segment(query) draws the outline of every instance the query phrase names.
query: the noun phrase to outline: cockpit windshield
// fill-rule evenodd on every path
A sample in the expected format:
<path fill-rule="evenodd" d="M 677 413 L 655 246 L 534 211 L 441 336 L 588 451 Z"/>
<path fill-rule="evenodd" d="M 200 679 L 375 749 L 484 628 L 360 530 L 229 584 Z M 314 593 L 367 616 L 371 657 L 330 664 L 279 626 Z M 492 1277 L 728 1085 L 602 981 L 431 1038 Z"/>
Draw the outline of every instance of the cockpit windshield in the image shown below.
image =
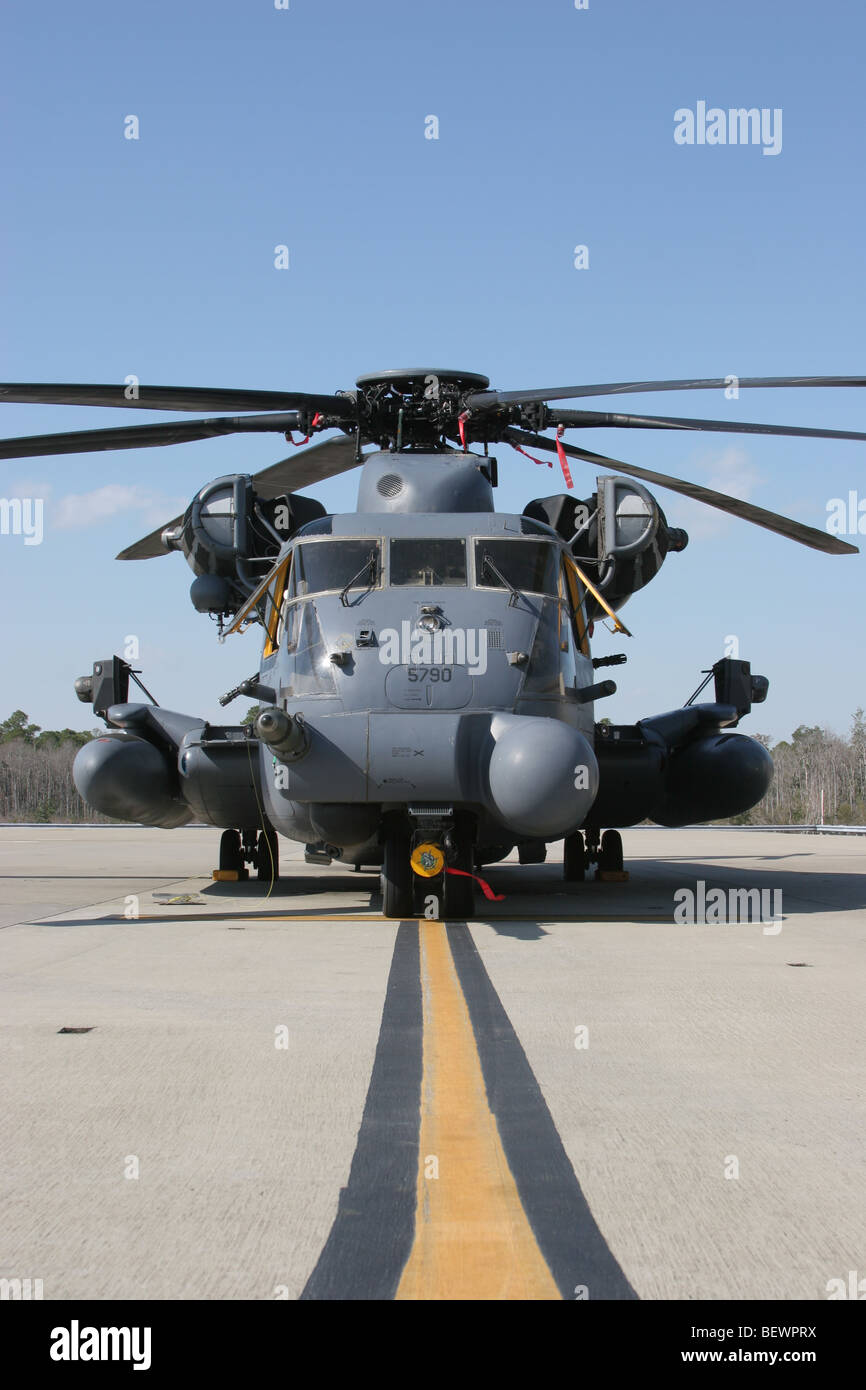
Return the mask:
<path fill-rule="evenodd" d="M 377 583 L 380 572 L 380 545 L 378 539 L 332 539 L 300 544 L 295 548 L 292 572 L 292 597 L 296 598 L 329 591 L 368 590 Z"/>
<path fill-rule="evenodd" d="M 539 593 L 554 596 L 558 593 L 558 552 L 551 544 L 536 540 L 478 539 L 475 543 L 475 562 L 476 582 L 480 587 L 509 588 L 513 591 Z M 492 561 L 492 565 L 484 563 L 486 558 Z"/>
<path fill-rule="evenodd" d="M 466 544 L 462 538 L 435 539 L 414 537 L 390 540 L 390 585 L 395 586 L 437 586 L 444 587 L 465 586 L 467 581 L 466 566 Z"/>

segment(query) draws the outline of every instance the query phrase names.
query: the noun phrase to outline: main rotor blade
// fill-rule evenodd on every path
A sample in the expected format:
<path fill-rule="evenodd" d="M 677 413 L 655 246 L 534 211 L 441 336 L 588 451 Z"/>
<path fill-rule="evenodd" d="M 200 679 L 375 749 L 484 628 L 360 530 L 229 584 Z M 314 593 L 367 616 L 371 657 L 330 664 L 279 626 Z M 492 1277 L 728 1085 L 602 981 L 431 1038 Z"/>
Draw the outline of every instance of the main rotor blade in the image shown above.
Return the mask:
<path fill-rule="evenodd" d="M 257 494 L 267 500 L 323 481 L 359 466 L 356 457 L 356 442 L 353 436 L 342 434 L 305 449 L 293 456 L 289 456 L 253 475 L 252 482 Z"/>
<path fill-rule="evenodd" d="M 356 467 L 355 440 L 343 434 L 320 443 L 284 459 L 254 475 L 252 479 L 255 492 L 262 498 L 269 499 L 297 490 Z M 182 515 L 165 523 L 118 554 L 117 560 L 133 560 L 155 558 L 169 553 L 162 544 L 161 537 L 166 527 L 176 527 L 184 520 Z"/>
<path fill-rule="evenodd" d="M 653 416 L 563 409 L 550 410 L 548 419 L 550 424 L 562 424 L 567 427 L 608 427 L 674 429 L 807 437 L 866 440 L 866 432 L 849 431 L 804 427 L 783 426 L 693 418 Z"/>
<path fill-rule="evenodd" d="M 138 385 L 134 399 L 127 399 L 126 394 L 131 388 L 126 385 L 30 384 L 0 383 L 0 402 L 72 405 L 197 412 L 210 410 L 229 411 L 258 411 L 300 409 L 354 418 L 354 400 L 346 396 L 235 389 L 174 387 Z"/>
<path fill-rule="evenodd" d="M 74 432 L 21 437 L 14 439 L 0 440 L 0 459 L 53 455 L 174 445 L 224 435 L 267 432 L 284 433 L 300 427 L 300 414 L 294 411 L 270 415 L 223 417 L 186 421 L 180 421 Z"/>
<path fill-rule="evenodd" d="M 162 524 L 147 536 L 128 547 L 115 557 L 119 560 L 134 560 L 160 557 L 169 553 L 162 544 L 161 537 L 164 530 L 169 527 L 174 528 L 180 525 L 184 519 L 184 513 Z"/>
<path fill-rule="evenodd" d="M 866 387 L 866 377 L 803 376 L 799 377 L 729 377 L 725 378 L 626 382 L 546 388 L 507 392 L 493 391 L 476 392 L 466 397 L 465 406 L 469 409 L 481 409 L 498 405 L 544 402 L 552 400 L 604 395 L 680 390 L 742 388 L 821 387 Z"/>
<path fill-rule="evenodd" d="M 698 484 L 632 465 L 564 443 L 562 447 L 567 455 L 635 477 L 654 485 L 665 488 L 740 518 L 814 549 L 833 554 L 859 553 L 858 548 L 826 533 L 786 517 Z M 505 432 L 505 437 L 522 445 L 528 444 L 556 453 L 556 442 L 539 435 L 509 427 Z"/>

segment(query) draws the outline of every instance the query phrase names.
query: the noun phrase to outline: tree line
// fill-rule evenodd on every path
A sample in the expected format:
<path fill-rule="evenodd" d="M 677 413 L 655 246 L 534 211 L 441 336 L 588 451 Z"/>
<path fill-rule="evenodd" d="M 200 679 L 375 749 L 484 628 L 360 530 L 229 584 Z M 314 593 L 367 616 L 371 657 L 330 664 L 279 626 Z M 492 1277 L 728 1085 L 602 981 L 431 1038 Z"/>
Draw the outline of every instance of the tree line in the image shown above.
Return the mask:
<path fill-rule="evenodd" d="M 756 735 L 773 756 L 775 773 L 772 785 L 763 800 L 752 810 L 732 818 L 732 824 L 855 824 L 866 825 L 866 716 L 862 707 L 854 712 L 850 733 L 846 738 L 820 727 L 799 726 L 789 739 L 773 744 L 768 735 Z M 29 721 L 29 715 L 18 709 L 0 725 L 0 821 L 61 821 L 104 822 L 108 819 L 88 807 L 75 789 L 71 768 L 77 749 L 105 731 L 101 728 L 90 731 L 44 730 Z M 243 722 L 249 722 L 258 708 L 253 706 Z"/>
<path fill-rule="evenodd" d="M 767 736 L 756 736 L 771 753 L 774 764 L 774 777 L 769 791 L 760 803 L 750 811 L 733 818 L 733 824 L 866 824 L 866 717 L 861 707 L 853 715 L 849 736 L 843 737 L 821 727 L 799 726 L 789 739 L 773 744 Z"/>
<path fill-rule="evenodd" d="M 104 731 L 98 728 L 88 732 L 69 729 L 45 730 L 30 722 L 28 714 L 18 709 L 0 725 L 0 820 L 8 822 L 84 821 L 104 823 L 108 820 L 87 806 L 78 793 L 72 778 L 72 763 L 79 748 Z"/>

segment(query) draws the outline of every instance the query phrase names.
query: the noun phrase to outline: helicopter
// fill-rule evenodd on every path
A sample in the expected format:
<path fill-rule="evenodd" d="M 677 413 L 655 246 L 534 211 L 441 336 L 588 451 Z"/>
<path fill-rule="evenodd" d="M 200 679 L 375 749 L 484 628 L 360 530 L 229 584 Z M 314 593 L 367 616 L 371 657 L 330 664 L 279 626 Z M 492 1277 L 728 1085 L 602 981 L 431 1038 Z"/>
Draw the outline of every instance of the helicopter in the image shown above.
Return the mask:
<path fill-rule="evenodd" d="M 500 392 L 478 372 L 405 367 L 362 375 L 352 390 L 328 394 L 151 386 L 3 385 L 0 401 L 237 414 L 6 440 L 0 446 L 4 458 L 170 445 L 227 434 L 273 432 L 310 446 L 257 473 L 221 476 L 199 489 L 184 513 L 121 552 L 123 562 L 181 552 L 193 571 L 192 606 L 216 622 L 220 641 L 256 626 L 263 640 L 258 671 L 220 698 L 223 706 L 243 695 L 260 706 L 252 724 L 222 725 L 159 707 L 129 663 L 116 656 L 96 662 L 74 688 L 107 727 L 76 755 L 72 777 L 85 802 L 104 815 L 170 829 L 196 820 L 222 829 L 217 878 L 279 877 L 279 836 L 304 844 L 306 862 L 379 869 L 384 916 L 409 918 L 423 902 L 447 919 L 475 914 L 476 884 L 494 896 L 477 871 L 517 850 L 520 864 L 544 863 L 549 843 L 563 840 L 563 878 L 574 885 L 590 874 L 625 877 L 620 829 L 648 820 L 669 827 L 734 816 L 756 805 L 770 785 L 774 765 L 764 746 L 735 727 L 767 695 L 769 683 L 744 660 L 722 658 L 684 706 L 624 726 L 596 719 L 596 705 L 617 689 L 598 669 L 624 663 L 625 654 L 593 658 L 590 645 L 596 621 L 630 637 L 618 612 L 689 540 L 667 517 L 647 485 L 671 490 L 828 554 L 859 553 L 838 537 L 687 480 L 632 465 L 563 441 L 565 430 L 611 428 L 712 431 L 865 440 L 860 432 L 563 408 L 557 401 L 634 393 L 726 388 L 729 378 L 625 382 Z M 558 459 L 566 490 L 529 501 L 521 515 L 496 512 L 497 443 Z M 357 510 L 333 515 L 301 490 L 360 467 Z M 741 388 L 863 387 L 861 377 L 740 377 Z M 590 497 L 576 497 L 571 460 L 605 469 Z M 129 701 L 130 678 L 139 685 L 148 702 Z M 696 702 L 712 677 L 714 700 Z"/>

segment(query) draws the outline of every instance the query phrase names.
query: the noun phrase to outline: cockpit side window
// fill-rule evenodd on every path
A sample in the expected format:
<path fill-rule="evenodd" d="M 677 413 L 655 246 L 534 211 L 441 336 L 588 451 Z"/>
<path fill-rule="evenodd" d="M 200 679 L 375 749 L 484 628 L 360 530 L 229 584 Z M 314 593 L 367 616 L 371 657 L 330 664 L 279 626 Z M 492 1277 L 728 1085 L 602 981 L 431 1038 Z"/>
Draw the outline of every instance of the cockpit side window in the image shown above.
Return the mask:
<path fill-rule="evenodd" d="M 285 610 L 285 602 L 284 595 L 290 590 L 289 578 L 292 568 L 292 556 L 290 552 L 279 566 L 265 594 L 263 618 L 266 634 L 263 657 L 266 658 L 273 654 L 281 642 Z"/>
<path fill-rule="evenodd" d="M 586 611 L 585 593 L 572 565 L 564 558 L 562 568 L 562 578 L 564 594 L 569 598 L 568 606 L 577 642 L 577 648 L 582 654 L 589 656 L 590 652 Z"/>
<path fill-rule="evenodd" d="M 461 538 L 438 539 L 413 537 L 392 539 L 390 543 L 390 586 L 445 587 L 465 586 L 467 582 L 466 557 L 466 542 Z"/>
<path fill-rule="evenodd" d="M 276 628 L 275 639 L 275 649 L 283 644 L 287 631 L 291 624 L 291 606 L 295 597 L 295 568 L 293 562 L 289 567 L 281 602 L 279 606 L 279 620 Z"/>

